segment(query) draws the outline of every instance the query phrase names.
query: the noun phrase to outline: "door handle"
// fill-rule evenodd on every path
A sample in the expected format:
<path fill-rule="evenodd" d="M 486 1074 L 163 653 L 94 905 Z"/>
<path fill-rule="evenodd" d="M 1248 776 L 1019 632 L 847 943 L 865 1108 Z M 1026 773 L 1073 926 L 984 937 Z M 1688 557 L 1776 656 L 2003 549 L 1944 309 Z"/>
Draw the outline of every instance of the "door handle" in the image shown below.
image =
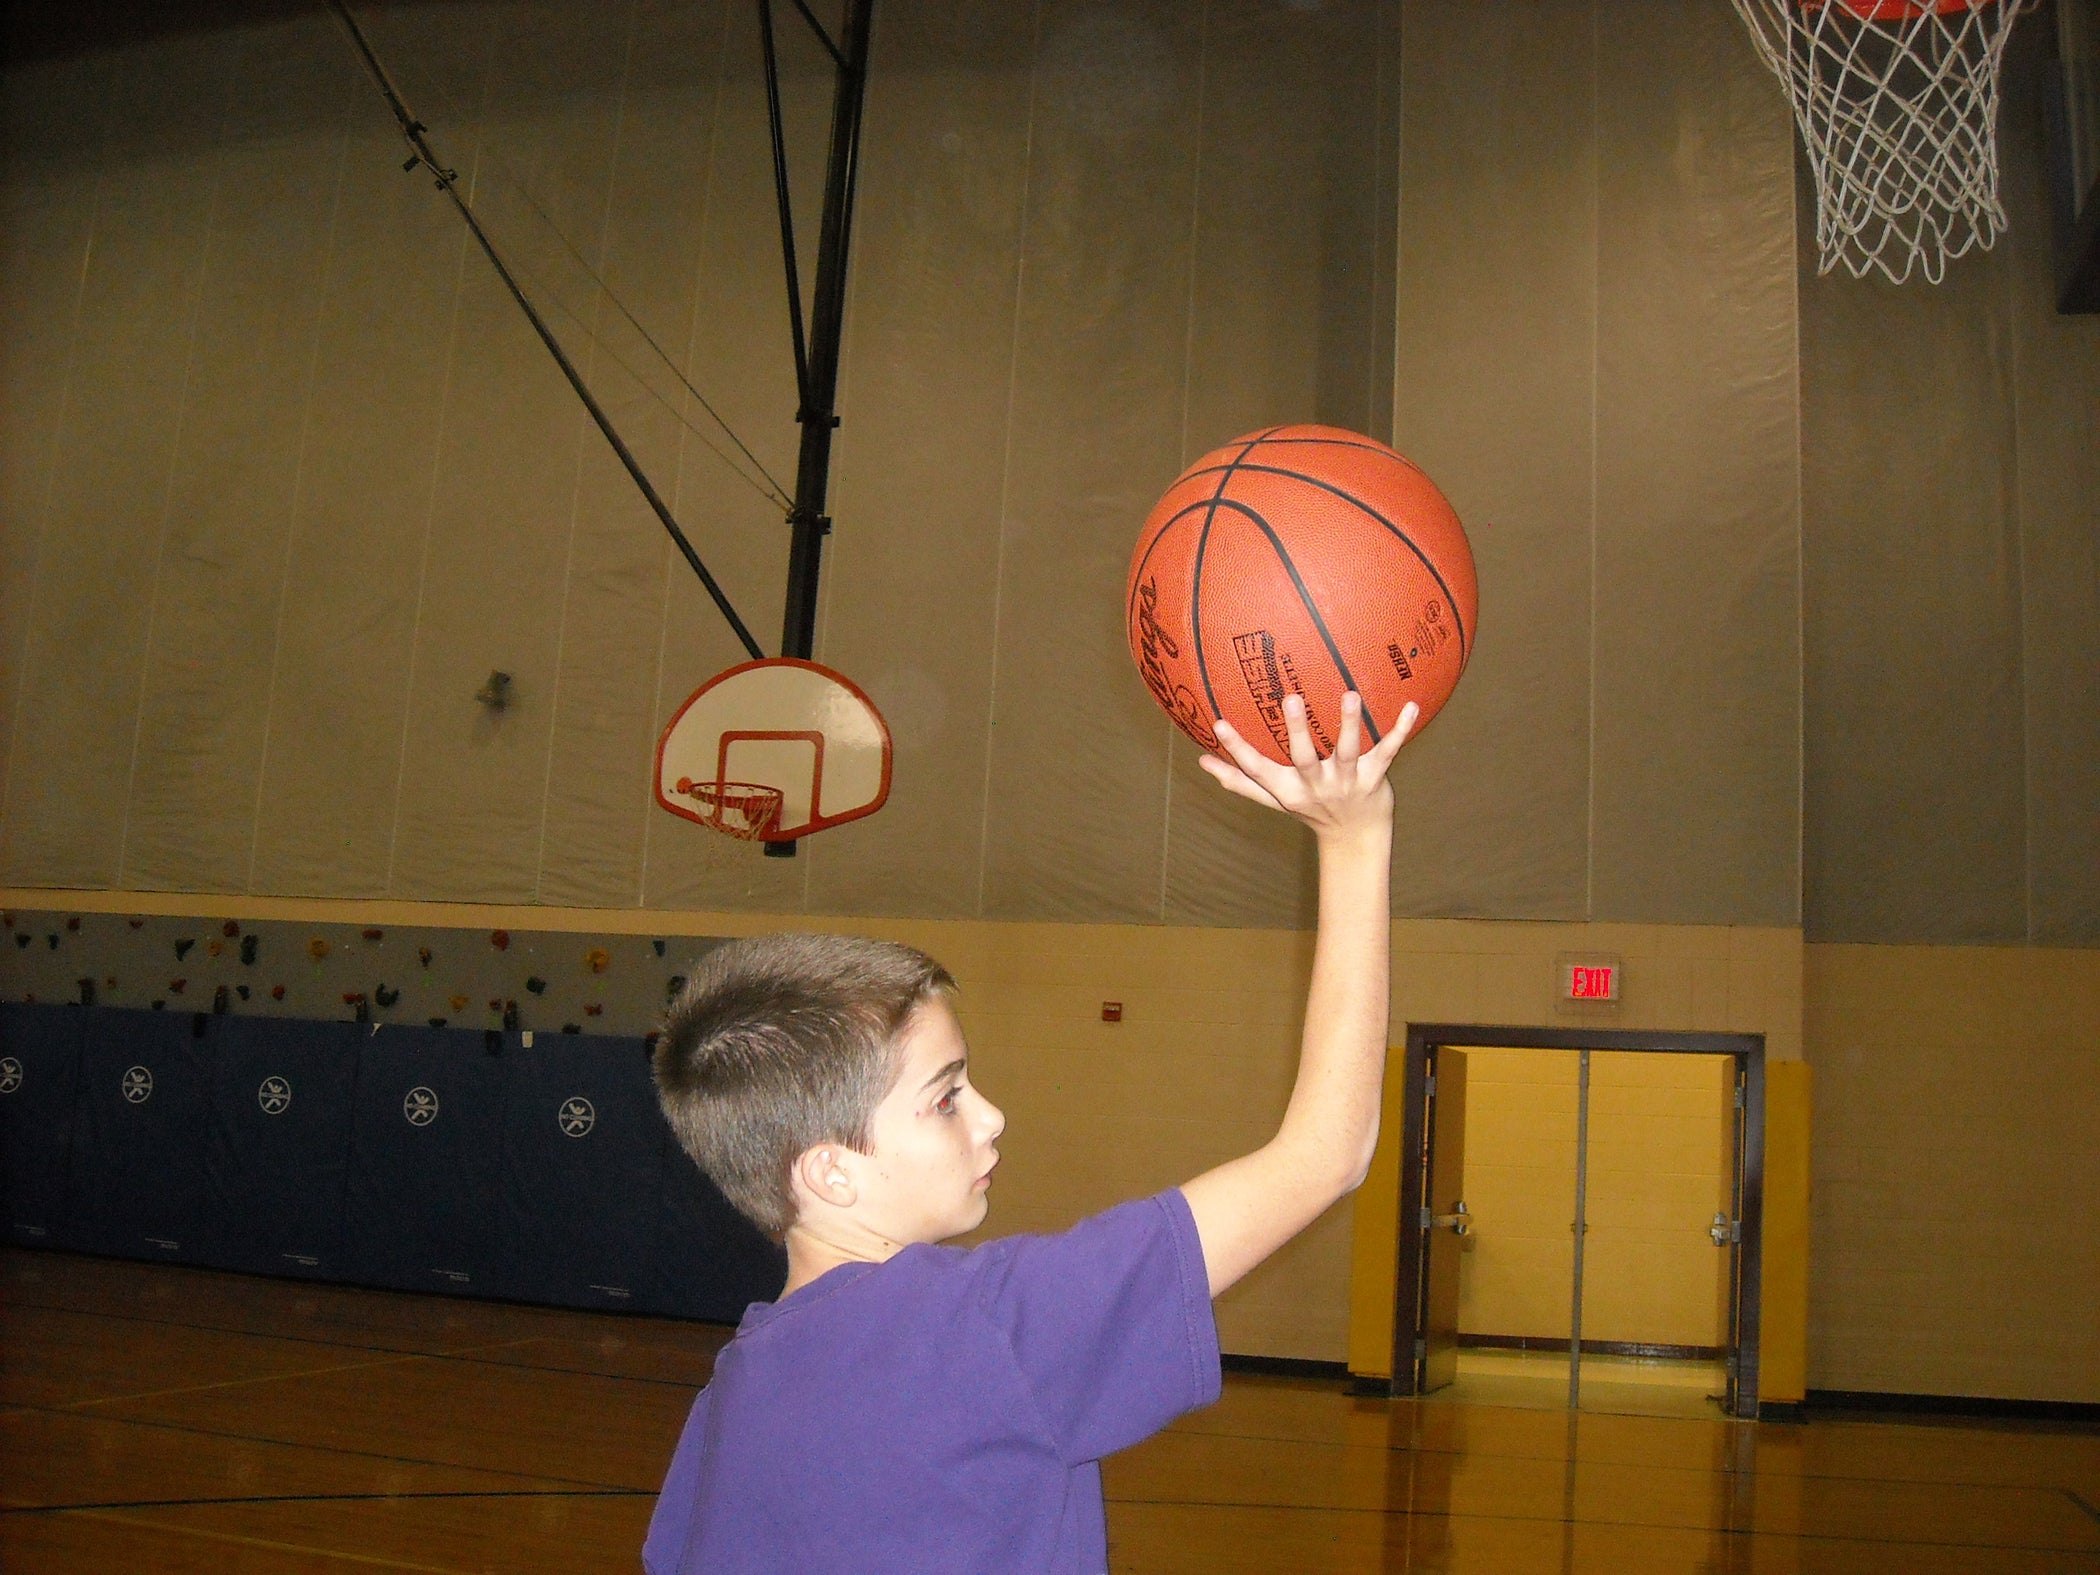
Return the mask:
<path fill-rule="evenodd" d="M 1423 1229 L 1448 1228 L 1461 1237 L 1470 1234 L 1469 1211 L 1464 1201 L 1460 1200 L 1454 1204 L 1452 1214 L 1436 1215 L 1425 1209 L 1423 1216 Z"/>
<path fill-rule="evenodd" d="M 1724 1213 L 1717 1212 L 1707 1232 L 1716 1247 L 1723 1247 L 1741 1243 L 1741 1221 L 1731 1219 Z"/>

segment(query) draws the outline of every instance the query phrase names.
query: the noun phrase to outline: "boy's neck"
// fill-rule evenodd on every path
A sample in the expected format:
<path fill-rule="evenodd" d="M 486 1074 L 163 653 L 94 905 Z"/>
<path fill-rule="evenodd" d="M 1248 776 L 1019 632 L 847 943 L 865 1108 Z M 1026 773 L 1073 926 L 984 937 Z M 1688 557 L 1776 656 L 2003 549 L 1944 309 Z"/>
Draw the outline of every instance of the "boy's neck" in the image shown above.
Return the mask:
<path fill-rule="evenodd" d="M 780 1296 L 783 1300 L 831 1270 L 849 1263 L 883 1263 L 901 1249 L 901 1244 L 863 1232 L 839 1232 L 813 1229 L 798 1221 L 787 1233 L 788 1275 Z"/>

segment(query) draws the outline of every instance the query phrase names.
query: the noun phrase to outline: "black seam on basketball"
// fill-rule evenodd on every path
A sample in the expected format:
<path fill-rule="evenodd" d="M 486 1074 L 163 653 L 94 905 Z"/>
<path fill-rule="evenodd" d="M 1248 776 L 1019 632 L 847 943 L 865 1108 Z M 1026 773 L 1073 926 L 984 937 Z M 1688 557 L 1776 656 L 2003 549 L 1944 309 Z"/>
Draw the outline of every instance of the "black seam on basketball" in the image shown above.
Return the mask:
<path fill-rule="evenodd" d="M 1185 507 L 1161 525 L 1148 544 L 1131 574 L 1130 589 L 1126 604 L 1126 624 L 1134 617 L 1139 586 L 1151 557 L 1173 528 L 1184 521 L 1194 510 L 1207 506 L 1207 500 L 1201 500 Z"/>
<path fill-rule="evenodd" d="M 1197 507 L 1206 508 L 1191 570 L 1190 605 L 1191 638 L 1195 653 L 1198 675 L 1209 707 L 1211 722 L 1221 718 L 1222 713 L 1209 677 L 1202 639 L 1201 596 L 1202 569 L 1211 527 L 1224 491 L 1238 463 L 1237 459 L 1223 467 L 1216 490 L 1207 503 L 1199 503 L 1177 515 L 1176 520 Z M 1269 434 L 1282 428 L 1273 428 L 1247 441 L 1241 449 L 1240 460 Z"/>
<path fill-rule="evenodd" d="M 1394 460 L 1419 474 L 1427 475 L 1413 462 L 1389 447 L 1372 440 L 1349 440 L 1334 438 L 1296 437 L 1277 437 L 1273 434 L 1286 429 L 1275 428 L 1258 440 L 1263 443 L 1298 444 L 1344 448 L 1369 453 Z"/>
<path fill-rule="evenodd" d="M 1458 631 L 1461 672 L 1470 656 L 1470 634 L 1456 606 L 1456 598 L 1437 566 L 1406 532 L 1358 497 L 1330 483 L 1304 473 L 1275 467 L 1235 462 L 1231 469 L 1252 474 L 1264 474 L 1296 479 L 1352 504 L 1389 531 L 1411 551 L 1431 574 L 1442 591 Z"/>
<path fill-rule="evenodd" d="M 1175 482 L 1176 486 L 1198 475 L 1217 473 L 1221 475 L 1220 486 L 1210 499 L 1199 499 L 1182 507 L 1160 527 L 1146 547 L 1131 575 L 1132 592 L 1126 603 L 1126 621 L 1131 616 L 1135 605 L 1135 589 L 1154 552 L 1172 528 L 1197 510 L 1212 508 L 1234 466 L 1229 463 L 1223 466 L 1188 471 Z M 1245 443 L 1242 450 L 1243 455 L 1261 442 L 1267 435 L 1283 428 L 1272 428 Z"/>
<path fill-rule="evenodd" d="M 1267 537 L 1279 561 L 1286 570 L 1301 601 L 1347 690 L 1357 692 L 1361 700 L 1362 692 L 1289 555 L 1276 534 L 1261 515 L 1249 506 L 1235 499 L 1219 499 L 1214 507 L 1229 507 L 1244 515 Z M 1382 736 L 1367 706 L 1360 706 L 1360 719 L 1374 746 Z"/>
<path fill-rule="evenodd" d="M 1365 453 L 1394 462 L 1425 480 L 1429 479 L 1427 472 L 1404 455 L 1373 440 L 1347 441 L 1339 439 L 1300 437 L 1277 437 L 1272 434 L 1285 429 L 1278 428 L 1258 438 L 1254 446 L 1295 445 L 1335 447 Z M 1205 474 L 1224 467 L 1199 465 L 1185 472 L 1182 479 Z"/>

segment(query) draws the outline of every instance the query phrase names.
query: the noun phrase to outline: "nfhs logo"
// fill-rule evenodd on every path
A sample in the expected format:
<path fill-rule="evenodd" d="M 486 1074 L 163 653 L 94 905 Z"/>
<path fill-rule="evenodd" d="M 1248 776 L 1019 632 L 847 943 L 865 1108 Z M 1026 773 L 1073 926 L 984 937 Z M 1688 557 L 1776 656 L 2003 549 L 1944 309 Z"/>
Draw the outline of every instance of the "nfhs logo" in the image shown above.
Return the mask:
<path fill-rule="evenodd" d="M 9 1094 L 15 1092 L 24 1082 L 24 1071 L 21 1062 L 12 1056 L 0 1057 L 0 1094 Z"/>
<path fill-rule="evenodd" d="M 265 1078 L 259 1087 L 257 1095 L 258 1103 L 264 1112 L 273 1116 L 281 1114 L 290 1106 L 292 1095 L 290 1085 L 286 1079 L 280 1076 L 273 1075 Z"/>
<path fill-rule="evenodd" d="M 135 1064 L 124 1072 L 120 1081 L 120 1092 L 126 1101 L 135 1105 L 145 1103 L 151 1098 L 154 1088 L 154 1080 L 150 1069 Z"/>
<path fill-rule="evenodd" d="M 411 1126 L 426 1127 L 434 1122 L 439 1112 L 439 1100 L 434 1091 L 425 1086 L 418 1085 L 410 1089 L 404 1097 L 402 1106 L 404 1118 Z"/>

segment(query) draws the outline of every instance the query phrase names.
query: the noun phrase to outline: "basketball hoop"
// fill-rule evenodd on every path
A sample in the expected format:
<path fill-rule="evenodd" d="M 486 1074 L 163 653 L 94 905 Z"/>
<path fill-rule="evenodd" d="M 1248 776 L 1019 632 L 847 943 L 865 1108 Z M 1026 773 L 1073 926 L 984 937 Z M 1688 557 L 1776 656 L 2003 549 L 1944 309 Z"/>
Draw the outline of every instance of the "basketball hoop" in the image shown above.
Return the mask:
<path fill-rule="evenodd" d="M 2000 71 L 2011 26 L 2037 0 L 1733 0 L 1766 63 L 1788 90 L 1816 180 L 1819 274 L 1842 265 L 1856 278 L 1876 269 L 1899 284 L 1916 268 L 1937 284 L 1948 260 L 1993 244 L 2008 222 L 1999 198 L 1996 129 Z"/>
<path fill-rule="evenodd" d="M 698 781 L 682 776 L 675 784 L 675 792 L 694 800 L 701 808 L 691 817 L 728 835 L 745 840 L 763 840 L 779 823 L 784 800 L 781 790 L 760 784 L 720 781 Z"/>

